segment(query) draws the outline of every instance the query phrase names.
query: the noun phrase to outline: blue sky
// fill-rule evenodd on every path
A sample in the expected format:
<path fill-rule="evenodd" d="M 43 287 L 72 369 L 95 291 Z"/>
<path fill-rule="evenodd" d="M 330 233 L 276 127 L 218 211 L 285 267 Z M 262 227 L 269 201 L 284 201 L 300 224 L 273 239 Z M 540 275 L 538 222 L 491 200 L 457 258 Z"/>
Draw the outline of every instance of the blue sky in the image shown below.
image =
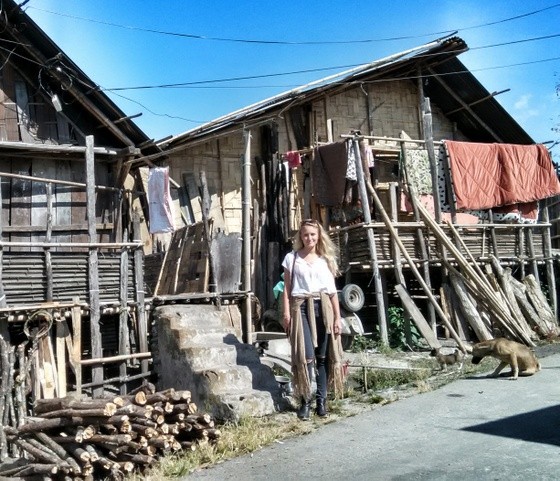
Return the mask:
<path fill-rule="evenodd" d="M 30 0 L 24 7 L 29 15 L 92 80 L 103 88 L 153 87 L 144 89 L 121 90 L 107 93 L 129 115 L 144 113 L 136 121 L 148 136 L 156 139 L 181 133 L 224 114 L 305 83 L 431 41 L 454 29 L 472 49 L 459 57 L 490 92 L 512 89 L 496 98 L 537 142 L 560 140 L 560 135 L 551 129 L 560 126 L 560 103 L 555 86 L 560 83 L 560 3 L 553 1 L 502 0 L 470 1 L 425 0 L 380 2 L 370 0 L 275 2 L 234 1 L 146 0 Z M 176 88 L 155 87 L 160 85 L 294 72 L 308 69 L 329 69 L 321 71 Z M 292 42 L 288 44 L 215 40 L 154 33 L 145 29 L 224 39 Z M 320 42 L 345 42 L 371 39 L 372 42 L 327 44 Z M 552 150 L 557 158 L 560 146 Z M 317 42 L 311 46 L 297 43 Z M 540 40 L 526 40 L 549 36 Z"/>

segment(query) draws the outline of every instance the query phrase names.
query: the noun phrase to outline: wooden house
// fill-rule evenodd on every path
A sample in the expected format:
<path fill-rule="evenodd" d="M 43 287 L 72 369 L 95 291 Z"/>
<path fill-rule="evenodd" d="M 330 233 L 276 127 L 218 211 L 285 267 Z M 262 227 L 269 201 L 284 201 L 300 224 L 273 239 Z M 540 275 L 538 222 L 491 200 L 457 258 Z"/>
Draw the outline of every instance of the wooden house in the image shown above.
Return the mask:
<path fill-rule="evenodd" d="M 366 317 L 387 340 L 386 313 L 389 305 L 414 304 L 428 317 L 431 328 L 437 332 L 437 314 L 441 312 L 440 290 L 458 255 L 468 256 L 467 263 L 484 266 L 496 255 L 501 266 L 511 266 L 519 278 L 532 273 L 549 285 L 556 313 L 554 266 L 550 251 L 549 227 L 544 210 L 534 223 L 498 223 L 492 220 L 492 208 L 485 208 L 486 220 L 463 226 L 454 211 L 447 214 L 464 245 L 462 254 L 442 253 L 441 242 L 431 231 L 441 227 L 447 240 L 456 237 L 444 221 L 434 192 L 436 226 L 431 230 L 417 209 L 401 210 L 401 197 L 408 187 L 403 181 L 402 160 L 407 150 L 424 149 L 429 162 L 433 190 L 438 182 L 438 150 L 444 141 L 523 146 L 534 145 L 533 140 L 495 99 L 496 93 L 489 93 L 457 57 L 469 48 L 461 38 L 449 37 L 407 50 L 277 95 L 224 116 L 199 127 L 158 143 L 165 155 L 172 177 L 180 184 L 176 212 L 197 222 L 206 216 L 220 232 L 237 233 L 244 247 L 231 263 L 241 266 L 238 291 L 255 295 L 264 310 L 273 303 L 272 288 L 279 279 L 281 261 L 302 218 L 319 218 L 339 245 L 345 282 L 359 283 L 366 292 Z M 313 178 L 318 148 L 338 143 L 355 141 L 369 150 L 374 160 L 373 167 L 366 165 L 359 193 L 360 204 L 324 205 Z M 407 284 L 407 293 L 397 296 L 395 288 Z M 245 307 L 246 320 L 255 312 Z M 202 191 L 207 191 L 205 203 L 200 200 Z M 248 332 L 254 327 L 249 320 L 245 325 Z M 297 165 L 288 164 L 294 154 Z M 204 190 L 198 178 L 204 177 Z"/>
<path fill-rule="evenodd" d="M 160 151 L 152 141 L 101 90 L 22 10 L 15 1 L 7 0 L 2 5 L 0 36 L 0 171 L 2 214 L 0 222 L 0 328 L 3 339 L 13 346 L 22 346 L 33 355 L 34 397 L 64 396 L 68 389 L 103 394 L 103 386 L 112 383 L 126 390 L 127 383 L 148 376 L 147 324 L 143 283 L 143 255 L 148 236 L 144 235 L 145 197 L 139 194 L 141 184 L 135 178 L 137 166 L 149 163 L 145 157 Z"/>

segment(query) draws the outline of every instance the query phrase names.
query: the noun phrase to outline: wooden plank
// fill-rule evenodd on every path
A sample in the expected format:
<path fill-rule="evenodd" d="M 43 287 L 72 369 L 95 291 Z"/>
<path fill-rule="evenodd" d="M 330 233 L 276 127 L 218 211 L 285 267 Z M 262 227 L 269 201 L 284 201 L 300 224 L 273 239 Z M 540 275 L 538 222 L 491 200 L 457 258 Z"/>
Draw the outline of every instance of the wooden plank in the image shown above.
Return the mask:
<path fill-rule="evenodd" d="M 216 279 L 218 288 L 217 293 L 233 293 L 239 291 L 241 280 L 241 245 L 239 233 L 232 233 L 227 235 L 220 231 L 213 239 L 211 244 L 212 256 L 212 270 Z"/>
<path fill-rule="evenodd" d="M 66 337 L 70 335 L 67 331 L 67 324 L 63 324 L 62 319 L 58 319 L 56 323 L 56 359 L 58 378 L 58 393 L 59 397 L 65 397 L 67 393 L 66 360 Z"/>
<path fill-rule="evenodd" d="M 16 142 L 21 141 L 18 124 L 15 91 L 15 80 L 16 74 L 11 63 L 7 63 L 2 70 L 4 77 L 3 91 L 5 95 L 4 104 L 5 113 L 4 120 L 5 118 L 6 136 L 7 140 Z"/>
<path fill-rule="evenodd" d="M 99 273 L 98 248 L 89 248 L 89 255 L 88 283 L 89 289 L 90 317 L 91 351 L 92 358 L 101 358 L 103 355 L 102 341 L 100 327 L 99 279 Z M 96 214 L 95 171 L 93 145 L 94 147 L 94 137 L 90 135 L 86 137 L 86 182 L 87 186 L 86 191 L 88 230 L 89 242 L 97 242 L 96 221 Z M 104 391 L 102 383 L 103 381 L 103 366 L 94 366 L 92 369 L 92 383 L 97 383 L 92 391 L 93 397 L 98 397 L 103 396 Z"/>
<path fill-rule="evenodd" d="M 78 297 L 73 299 L 75 304 L 72 308 L 72 312 L 73 348 L 71 355 L 75 367 L 76 389 L 76 393 L 81 396 L 82 390 L 82 369 L 81 365 L 82 343 L 81 339 L 82 325 L 80 301 Z"/>
<path fill-rule="evenodd" d="M 138 338 L 139 352 L 144 353 L 149 351 L 148 344 L 147 314 L 145 308 L 144 275 L 143 269 L 144 261 L 144 254 L 142 249 L 135 249 L 134 254 L 134 270 L 135 282 L 136 304 Z M 140 215 L 135 211 L 132 219 L 133 223 L 133 238 L 141 241 Z M 149 360 L 144 358 L 141 362 L 141 373 L 146 374 L 149 370 Z"/>
<path fill-rule="evenodd" d="M 71 192 L 71 224 L 82 224 L 86 218 L 87 214 L 87 195 L 85 189 L 73 189 Z M 75 168 L 71 170 L 71 181 L 82 183 L 86 183 L 86 173 L 84 168 Z M 72 234 L 72 242 L 88 242 L 88 236 L 86 232 L 78 234 Z"/>
<path fill-rule="evenodd" d="M 54 212 L 53 227 L 66 226 L 72 225 L 72 190 L 83 190 L 64 185 L 58 184 L 54 184 L 55 199 L 54 204 Z M 56 179 L 72 181 L 72 172 L 71 161 L 64 159 L 56 160 Z M 72 242 L 72 236 L 69 231 L 68 233 L 60 233 L 55 236 L 56 241 L 61 242 Z M 80 221 L 84 222 L 85 218 Z"/>
<path fill-rule="evenodd" d="M 20 137 L 23 142 L 34 143 L 35 141 L 35 137 L 31 131 L 31 127 L 29 105 L 29 98 L 27 88 L 27 84 L 22 80 L 15 80 L 14 85 L 15 91 L 16 107 Z"/>
<path fill-rule="evenodd" d="M 26 179 L 13 179 L 11 191 L 11 226 L 31 226 L 31 204 L 32 182 Z M 29 159 L 21 159 L 14 164 L 15 173 L 20 174 L 29 174 L 32 168 L 32 161 Z M 10 240 L 17 242 L 23 242 L 31 240 L 30 234 L 24 233 L 15 233 L 10 236 Z M 28 249 L 20 247 L 15 247 L 11 250 L 20 251 L 24 250 L 28 252 Z"/>
<path fill-rule="evenodd" d="M 400 284 L 396 284 L 395 289 L 403 304 L 403 307 L 407 312 L 418 328 L 421 334 L 424 338 L 431 348 L 440 348 L 441 344 L 435 335 L 430 326 L 404 287 Z"/>
<path fill-rule="evenodd" d="M 130 354 L 130 339 L 129 335 L 127 302 L 128 298 L 128 282 L 129 268 L 128 249 L 124 249 L 121 251 L 120 274 L 120 287 L 119 291 L 120 303 L 119 326 L 119 354 L 122 355 Z M 119 373 L 122 379 L 126 379 L 127 369 L 127 363 L 126 360 L 119 365 Z M 127 387 L 126 383 L 122 383 L 120 387 L 120 394 L 127 394 Z M 128 232 L 125 228 L 125 237 L 128 237 Z"/>

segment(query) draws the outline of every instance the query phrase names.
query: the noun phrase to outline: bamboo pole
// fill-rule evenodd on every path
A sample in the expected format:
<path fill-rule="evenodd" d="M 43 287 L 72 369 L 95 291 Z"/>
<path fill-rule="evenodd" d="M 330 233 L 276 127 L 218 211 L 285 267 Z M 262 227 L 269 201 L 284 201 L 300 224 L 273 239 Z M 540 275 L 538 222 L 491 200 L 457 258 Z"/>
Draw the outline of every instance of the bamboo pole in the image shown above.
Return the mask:
<path fill-rule="evenodd" d="M 244 130 L 245 147 L 242 170 L 243 177 L 242 200 L 242 243 L 243 241 L 242 252 L 243 280 L 242 287 L 247 293 L 244 303 L 244 341 L 249 344 L 252 339 L 252 313 L 251 258 L 251 225 L 250 227 L 251 206 L 251 130 Z"/>
<path fill-rule="evenodd" d="M 443 311 L 418 269 L 395 231 L 380 199 L 376 191 L 372 188 L 371 193 L 377 209 L 381 215 L 391 235 L 394 236 L 395 240 L 403 255 L 407 261 L 413 273 L 421 285 L 437 313 L 462 352 L 466 354 L 467 350 L 445 313 Z M 419 205 L 419 208 L 424 208 Z"/>
<path fill-rule="evenodd" d="M 410 201 L 412 206 L 414 217 L 417 223 L 416 232 L 420 249 L 420 253 L 422 260 L 422 268 L 423 274 L 426 284 L 431 291 L 432 288 L 427 243 L 422 228 L 424 224 L 420 222 L 419 212 L 416 204 L 418 200 L 415 194 L 413 186 L 409 182 L 407 176 L 407 183 L 410 193 L 411 191 Z M 428 302 L 428 313 L 431 327 L 435 334 L 437 329 L 436 322 L 436 316 L 433 304 Z M 405 145 L 403 142 L 402 147 L 402 155 L 404 159 L 406 155 Z M 405 169 L 405 176 L 406 174 L 406 167 Z"/>
<path fill-rule="evenodd" d="M 558 302 L 556 286 L 556 281 L 552 256 L 552 249 L 551 236 L 549 222 L 549 208 L 547 204 L 543 210 L 543 221 L 548 225 L 543 228 L 543 247 L 546 269 L 547 281 L 549 288 L 550 298 L 555 319 L 558 320 Z"/>
<path fill-rule="evenodd" d="M 377 258 L 376 244 L 373 230 L 368 228 L 367 231 L 367 236 L 373 274 L 377 308 L 377 315 L 380 332 L 381 341 L 387 345 L 389 341 L 385 309 L 384 290 L 381 280 Z M 371 222 L 371 211 L 366 186 L 370 187 L 374 190 L 370 183 L 367 183 L 364 177 L 364 173 L 358 140 L 354 137 L 352 144 L 354 151 L 358 183 L 364 218 L 366 223 Z"/>
<path fill-rule="evenodd" d="M 503 308 L 502 301 L 498 299 L 494 290 L 488 288 L 487 280 L 483 280 L 466 260 L 460 251 L 454 244 L 445 234 L 441 228 L 434 220 L 423 206 L 419 205 L 419 210 L 425 222 L 432 230 L 438 239 L 453 255 L 456 261 L 467 274 L 463 274 L 447 261 L 447 266 L 450 271 L 455 272 L 462 277 L 467 280 L 472 293 L 476 295 L 492 309 L 495 315 L 505 327 L 511 331 L 509 324 L 515 326 L 515 321 L 509 313 L 502 312 Z M 529 346 L 534 346 L 533 342 L 523 333 L 519 333 L 519 337 Z"/>

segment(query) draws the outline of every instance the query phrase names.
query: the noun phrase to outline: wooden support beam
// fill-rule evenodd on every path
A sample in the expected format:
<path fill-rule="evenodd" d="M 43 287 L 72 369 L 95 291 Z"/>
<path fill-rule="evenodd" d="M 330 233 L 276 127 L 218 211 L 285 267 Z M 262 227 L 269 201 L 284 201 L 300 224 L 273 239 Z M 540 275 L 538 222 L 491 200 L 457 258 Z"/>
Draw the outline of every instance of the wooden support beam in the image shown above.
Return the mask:
<path fill-rule="evenodd" d="M 77 394 L 81 396 L 82 390 L 82 369 L 81 364 L 82 344 L 81 339 L 82 325 L 80 301 L 78 297 L 73 298 L 74 304 L 72 308 L 72 319 L 73 341 L 71 356 L 75 369 L 76 386 L 75 386 Z"/>
<path fill-rule="evenodd" d="M 456 92 L 447 85 L 443 80 L 432 68 L 427 68 L 432 75 L 442 86 L 463 108 L 468 111 L 471 116 L 493 137 L 496 142 L 503 142 L 503 140 L 495 133 L 493 129 L 480 118 L 462 99 L 458 96 Z"/>
<path fill-rule="evenodd" d="M 99 273 L 98 249 L 95 247 L 90 247 L 89 252 L 89 267 L 88 271 L 89 291 L 90 315 L 91 355 L 94 358 L 99 358 L 103 356 L 103 351 L 100 327 Z M 94 136 L 86 136 L 86 172 L 86 197 L 89 240 L 92 243 L 97 241 L 96 220 L 95 177 L 94 151 L 93 153 L 94 140 Z M 93 388 L 92 394 L 94 398 L 103 396 L 103 366 L 97 366 L 92 368 L 92 382 L 101 384 Z"/>
<path fill-rule="evenodd" d="M 376 298 L 378 323 L 380 331 L 381 341 L 388 345 L 389 341 L 386 314 L 383 285 L 381 279 L 377 257 L 377 251 L 373 229 L 367 229 L 367 237 L 373 275 L 375 292 Z M 366 181 L 360 151 L 358 138 L 354 138 L 352 141 L 354 152 L 359 190 L 363 213 L 365 223 L 371 223 L 371 210 L 368 195 L 368 186 L 373 190 L 372 184 Z"/>
<path fill-rule="evenodd" d="M 552 258 L 552 253 L 551 230 L 550 226 L 543 227 L 543 247 L 546 269 L 547 281 L 549 289 L 550 298 L 555 319 L 558 319 L 558 302 L 556 286 L 556 279 L 554 266 L 554 262 Z M 549 222 L 549 207 L 545 206 L 543 210 L 543 220 L 547 225 Z"/>
<path fill-rule="evenodd" d="M 149 351 L 148 344 L 148 335 L 147 316 L 145 306 L 144 275 L 143 264 L 144 266 L 144 257 L 142 248 L 134 250 L 134 269 L 135 287 L 134 285 L 137 307 L 136 309 L 137 319 L 138 344 L 140 353 L 145 353 Z M 133 236 L 134 240 L 141 241 L 140 216 L 138 212 L 134 212 L 133 217 Z M 148 372 L 149 363 L 147 359 L 141 360 L 141 372 L 144 374 Z"/>

